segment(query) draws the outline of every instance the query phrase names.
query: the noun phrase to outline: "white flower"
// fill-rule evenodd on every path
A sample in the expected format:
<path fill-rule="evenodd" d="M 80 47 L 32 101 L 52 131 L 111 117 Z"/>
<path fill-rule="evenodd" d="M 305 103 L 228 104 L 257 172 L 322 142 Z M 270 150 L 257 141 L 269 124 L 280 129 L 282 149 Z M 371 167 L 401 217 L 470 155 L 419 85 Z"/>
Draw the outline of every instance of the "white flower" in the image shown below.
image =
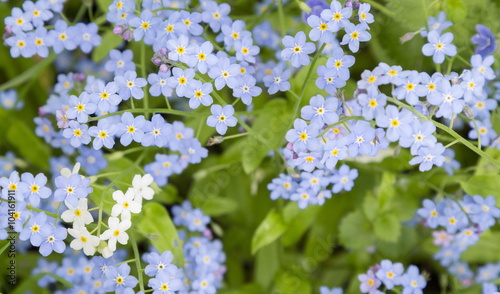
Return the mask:
<path fill-rule="evenodd" d="M 153 189 L 149 187 L 153 182 L 153 177 L 149 174 L 147 174 L 142 177 L 140 175 L 136 175 L 133 179 L 132 184 L 134 191 L 135 195 L 135 199 L 139 201 L 142 201 L 142 197 L 143 198 L 147 200 L 151 200 L 153 197 L 154 193 Z"/>
<path fill-rule="evenodd" d="M 65 200 L 65 204 L 69 209 L 62 213 L 61 217 L 65 222 L 72 223 L 74 227 L 82 227 L 93 222 L 94 220 L 92 216 L 88 210 L 87 198 L 81 198 L 78 202 L 78 206 L 75 207 Z"/>
<path fill-rule="evenodd" d="M 108 246 L 111 251 L 116 251 L 116 241 L 123 245 L 127 244 L 129 237 L 125 231 L 131 227 L 131 222 L 129 219 L 121 221 L 116 217 L 110 217 L 108 220 L 109 229 L 104 232 L 100 237 L 101 240 L 108 240 Z"/>
<path fill-rule="evenodd" d="M 75 238 L 70 244 L 70 247 L 75 250 L 80 250 L 83 248 L 84 255 L 91 256 L 95 254 L 96 248 L 99 244 L 100 240 L 98 237 L 91 235 L 88 231 L 86 227 L 80 227 L 77 229 L 68 229 L 68 233 Z"/>
<path fill-rule="evenodd" d="M 67 178 L 68 178 L 73 174 L 77 174 L 79 171 L 80 167 L 80 163 L 78 161 L 74 166 L 72 172 L 70 169 L 66 168 L 62 168 L 60 171 L 61 175 Z"/>
<path fill-rule="evenodd" d="M 118 203 L 113 206 L 112 210 L 111 215 L 115 217 L 121 215 L 122 220 L 131 218 L 131 213 L 138 213 L 142 210 L 142 206 L 140 202 L 134 201 L 135 191 L 130 187 L 124 195 L 122 191 L 116 191 L 112 193 L 113 199 Z"/>

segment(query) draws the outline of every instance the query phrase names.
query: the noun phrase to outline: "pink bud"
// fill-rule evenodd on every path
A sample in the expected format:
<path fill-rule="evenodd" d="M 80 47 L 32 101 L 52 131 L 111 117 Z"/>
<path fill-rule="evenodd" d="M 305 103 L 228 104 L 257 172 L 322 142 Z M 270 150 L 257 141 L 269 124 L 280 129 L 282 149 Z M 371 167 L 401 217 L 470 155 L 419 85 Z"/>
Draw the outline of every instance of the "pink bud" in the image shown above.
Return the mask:
<path fill-rule="evenodd" d="M 5 26 L 5 32 L 8 34 L 12 34 L 13 33 L 12 28 L 11 26 Z"/>
<path fill-rule="evenodd" d="M 169 70 L 169 66 L 165 64 L 161 64 L 159 68 L 159 71 L 162 72 L 167 72 Z"/>
<path fill-rule="evenodd" d="M 122 26 L 115 26 L 113 29 L 113 33 L 116 35 L 120 35 L 122 34 L 124 29 L 123 28 Z"/>

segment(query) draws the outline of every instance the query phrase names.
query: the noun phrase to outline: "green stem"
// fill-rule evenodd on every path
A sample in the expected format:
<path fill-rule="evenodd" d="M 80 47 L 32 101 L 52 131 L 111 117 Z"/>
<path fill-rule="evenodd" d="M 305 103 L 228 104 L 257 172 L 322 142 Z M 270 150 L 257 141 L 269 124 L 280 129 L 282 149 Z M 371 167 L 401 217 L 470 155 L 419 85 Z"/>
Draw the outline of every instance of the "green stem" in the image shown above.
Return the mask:
<path fill-rule="evenodd" d="M 137 108 L 133 109 L 128 109 L 119 111 L 96 117 L 89 118 L 88 122 L 96 121 L 100 120 L 100 119 L 117 115 L 120 115 L 126 112 L 137 113 L 162 113 L 182 116 L 195 117 L 199 117 L 198 113 L 187 112 L 176 110 L 171 109 L 155 108 L 145 109 L 147 108 Z"/>
<path fill-rule="evenodd" d="M 86 6 L 85 8 L 86 5 L 81 5 L 73 22 L 72 23 L 73 25 L 79 22 L 83 17 L 86 9 L 85 10 Z"/>
<path fill-rule="evenodd" d="M 444 131 L 474 152 L 488 161 L 497 166 L 500 167 L 500 162 L 487 153 L 483 151 L 479 148 L 462 137 L 452 129 L 423 115 L 412 107 L 392 97 L 388 97 L 387 100 L 395 104 L 403 107 L 411 111 L 421 119 L 426 121 L 430 121 L 438 128 Z"/>
<path fill-rule="evenodd" d="M 0 86 L 0 91 L 3 91 L 7 89 L 12 88 L 16 86 L 24 83 L 31 78 L 35 77 L 33 76 L 38 76 L 39 71 L 40 71 L 47 66 L 51 64 L 57 55 L 53 54 L 48 57 L 34 66 L 30 67 L 30 68 L 14 78 L 9 80 L 1 85 Z"/>
<path fill-rule="evenodd" d="M 248 132 L 243 132 L 245 133 L 241 133 L 228 136 L 224 136 L 223 139 L 223 140 L 227 140 L 241 137 L 245 136 L 249 134 Z"/>
<path fill-rule="evenodd" d="M 466 60 L 466 59 L 459 55 L 456 55 L 456 59 L 457 58 L 468 66 L 471 67 L 471 66 L 470 62 Z"/>
<path fill-rule="evenodd" d="M 338 122 L 331 125 L 327 125 L 329 126 L 319 135 L 316 137 L 320 137 L 327 133 L 331 128 L 341 124 L 343 124 L 350 120 L 364 120 L 364 117 L 360 116 L 348 116 L 350 117 L 346 117 L 338 121 Z"/>
<path fill-rule="evenodd" d="M 455 140 L 445 146 L 445 148 L 451 147 L 453 145 L 459 142 L 459 140 Z"/>
<path fill-rule="evenodd" d="M 137 272 L 139 283 L 140 290 L 144 292 L 145 290 L 143 278 L 143 275 L 141 269 L 142 269 L 141 264 L 141 259 L 136 241 L 135 237 L 133 233 L 130 233 L 130 237 L 134 254 Z"/>
<path fill-rule="evenodd" d="M 479 131 L 479 128 L 478 128 L 476 120 L 473 118 L 472 120 L 477 133 L 478 139 L 477 147 L 480 149 L 481 149 L 481 135 Z"/>

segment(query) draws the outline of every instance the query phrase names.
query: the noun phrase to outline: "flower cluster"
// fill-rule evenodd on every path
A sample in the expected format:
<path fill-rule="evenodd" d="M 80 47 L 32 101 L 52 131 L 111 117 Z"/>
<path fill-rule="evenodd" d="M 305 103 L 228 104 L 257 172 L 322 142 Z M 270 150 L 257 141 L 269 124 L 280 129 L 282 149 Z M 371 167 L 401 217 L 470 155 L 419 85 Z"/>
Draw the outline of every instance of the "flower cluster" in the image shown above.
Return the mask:
<path fill-rule="evenodd" d="M 361 293 L 367 293 L 374 294 L 385 293 L 377 289 L 383 284 L 386 289 L 390 290 L 398 286 L 402 286 L 403 293 L 416 294 L 422 294 L 427 284 L 426 280 L 423 275 L 421 275 L 417 266 L 413 265 L 408 266 L 405 273 L 404 266 L 400 263 L 394 263 L 389 260 L 382 260 L 380 263 L 371 268 L 364 274 L 360 274 L 358 278 L 361 283 L 360 288 Z"/>
<path fill-rule="evenodd" d="M 14 7 L 11 12 L 11 15 L 5 18 L 6 32 L 4 36 L 5 42 L 10 48 L 10 53 L 12 57 L 16 58 L 20 56 L 27 58 L 37 55 L 44 58 L 49 57 L 49 48 L 52 48 L 57 55 L 64 50 L 74 50 L 79 47 L 83 53 L 90 53 L 94 47 L 101 43 L 101 38 L 98 34 L 98 26 L 94 23 L 87 24 L 79 22 L 71 26 L 64 20 L 60 19 L 56 19 L 51 30 L 47 30 L 44 24 L 55 19 L 55 14 L 62 12 L 62 1 L 54 1 L 38 0 L 34 2 L 28 1 L 23 3 L 22 8 Z"/>
<path fill-rule="evenodd" d="M 172 207 L 173 218 L 175 225 L 187 228 L 188 232 L 181 231 L 184 241 L 183 251 L 186 265 L 183 268 L 182 278 L 184 283 L 179 293 L 192 293 L 188 291 L 194 291 L 197 293 L 215 293 L 221 287 L 224 274 L 226 270 L 224 263 L 226 258 L 222 248 L 222 243 L 218 240 L 212 240 L 212 232 L 207 226 L 210 221 L 209 217 L 203 214 L 199 208 L 193 208 L 190 202 L 186 201 L 180 205 Z M 201 232 L 203 236 L 193 236 L 189 232 Z"/>
<path fill-rule="evenodd" d="M 423 202 L 423 207 L 416 212 L 423 220 L 424 225 L 432 229 L 444 228 L 444 230 L 439 230 L 433 231 L 434 243 L 442 248 L 433 256 L 438 261 L 460 280 L 462 284 L 468 286 L 474 283 L 486 283 L 496 278 L 500 273 L 500 266 L 493 264 L 489 264 L 479 268 L 475 277 L 473 272 L 467 263 L 460 261 L 461 254 L 471 246 L 477 243 L 482 233 L 496 224 L 498 218 L 500 218 L 500 209 L 496 205 L 496 199 L 492 196 L 482 197 L 478 195 L 473 196 L 465 195 L 462 200 L 456 201 L 446 198 L 437 203 L 426 198 Z"/>

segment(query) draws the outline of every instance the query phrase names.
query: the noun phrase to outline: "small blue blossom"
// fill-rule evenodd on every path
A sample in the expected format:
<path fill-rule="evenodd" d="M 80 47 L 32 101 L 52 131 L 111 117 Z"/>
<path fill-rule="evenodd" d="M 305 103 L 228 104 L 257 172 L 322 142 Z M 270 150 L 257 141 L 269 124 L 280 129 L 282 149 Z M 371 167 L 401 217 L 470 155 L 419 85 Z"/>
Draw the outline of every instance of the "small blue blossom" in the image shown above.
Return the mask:
<path fill-rule="evenodd" d="M 47 178 L 44 174 L 40 173 L 35 176 L 29 173 L 22 173 L 21 178 L 22 182 L 26 184 L 25 186 L 27 189 L 26 193 L 24 193 L 28 199 L 30 204 L 34 206 L 34 207 L 38 207 L 39 203 L 40 203 L 40 199 L 46 199 L 51 196 L 52 192 L 49 188 L 45 187 L 47 183 Z"/>
<path fill-rule="evenodd" d="M 105 69 L 110 72 L 112 72 L 116 75 L 122 75 L 128 71 L 135 71 L 135 64 L 133 61 L 133 52 L 130 50 L 126 50 L 122 52 L 118 50 L 114 49 L 109 52 L 109 60 L 105 64 Z"/>
<path fill-rule="evenodd" d="M 219 105 L 215 104 L 211 106 L 211 111 L 212 115 L 207 118 L 207 125 L 211 127 L 215 127 L 218 133 L 222 135 L 226 133 L 228 127 L 234 127 L 237 123 L 237 119 L 233 116 L 234 112 L 234 109 L 232 105 L 227 105 L 223 107 Z"/>
<path fill-rule="evenodd" d="M 284 92 L 290 90 L 290 83 L 288 80 L 292 73 L 290 69 L 283 69 L 278 67 L 274 67 L 271 74 L 267 75 L 262 79 L 266 87 L 268 87 L 268 93 L 272 95 L 279 91 Z"/>
<path fill-rule="evenodd" d="M 348 44 L 349 49 L 354 53 L 359 50 L 359 43 L 368 41 L 371 39 L 371 35 L 367 31 L 368 28 L 366 24 L 363 23 L 356 25 L 349 23 L 345 28 L 346 33 L 343 38 L 340 44 L 344 45 Z"/>
<path fill-rule="evenodd" d="M 347 165 L 343 164 L 335 173 L 331 178 L 331 182 L 333 183 L 332 193 L 339 193 L 341 190 L 350 191 L 354 185 L 354 180 L 358 177 L 358 173 L 357 169 L 350 169 Z"/>
<path fill-rule="evenodd" d="M 491 67 L 494 62 L 494 57 L 490 55 L 484 58 L 480 55 L 476 54 L 471 57 L 472 73 L 477 73 L 482 76 L 487 80 L 491 80 L 495 79 L 495 75 L 494 71 Z"/>
<path fill-rule="evenodd" d="M 281 58 L 284 60 L 290 60 L 293 67 L 299 67 L 302 65 L 307 65 L 310 63 L 309 54 L 313 53 L 316 49 L 314 44 L 306 41 L 306 37 L 304 32 L 300 31 L 293 37 L 289 36 L 285 36 L 282 41 L 285 48 L 281 53 Z"/>
<path fill-rule="evenodd" d="M 98 174 L 98 172 L 106 167 L 108 163 L 107 159 L 104 156 L 102 150 L 97 150 L 93 148 L 82 147 L 79 148 L 80 155 L 75 160 L 80 163 L 82 168 L 85 170 L 87 175 L 93 176 Z"/>
<path fill-rule="evenodd" d="M 143 128 L 146 122 L 146 121 L 143 115 L 138 116 L 134 118 L 131 112 L 124 112 L 121 117 L 121 123 L 118 123 L 116 127 L 117 128 L 116 135 L 120 137 L 120 143 L 124 146 L 128 146 L 132 141 L 132 140 L 136 142 L 141 143 L 144 136 Z"/>
<path fill-rule="evenodd" d="M 109 122 L 108 120 L 103 119 L 98 122 L 97 126 L 93 126 L 89 128 L 89 132 L 88 132 L 90 136 L 94 137 L 93 146 L 94 149 L 101 149 L 103 145 L 110 149 L 114 146 L 115 142 L 113 138 L 117 131 L 116 125 Z"/>
<path fill-rule="evenodd" d="M 477 24 L 475 28 L 476 28 L 477 34 L 471 37 L 471 42 L 477 45 L 474 53 L 479 54 L 484 58 L 489 55 L 494 53 L 496 49 L 496 41 L 495 37 L 489 28 L 481 24 Z"/>
<path fill-rule="evenodd" d="M 455 45 L 451 44 L 453 40 L 453 34 L 450 32 L 444 33 L 442 36 L 438 31 L 434 31 L 429 32 L 427 37 L 429 42 L 422 47 L 422 51 L 425 56 L 433 56 L 433 61 L 438 64 L 444 63 L 445 56 L 454 56 L 458 53 Z"/>
<path fill-rule="evenodd" d="M 109 266 L 106 270 L 104 275 L 106 279 L 103 279 L 103 289 L 107 292 L 114 292 L 118 294 L 126 294 L 128 290 L 133 288 L 137 285 L 138 281 L 135 277 L 130 275 L 130 267 L 127 263 L 116 266 Z"/>
<path fill-rule="evenodd" d="M 419 274 L 419 270 L 416 266 L 412 265 L 410 265 L 407 270 L 405 274 L 401 277 L 401 284 L 403 287 L 403 293 L 406 294 L 422 294 L 423 292 L 423 288 L 425 288 L 427 284 L 425 278 L 421 275 Z"/>
<path fill-rule="evenodd" d="M 70 139 L 70 145 L 76 148 L 83 144 L 83 145 L 87 145 L 91 140 L 90 136 L 88 133 L 88 126 L 85 124 L 80 124 L 76 121 L 72 120 L 69 123 L 69 128 L 66 128 L 63 132 L 63 136 L 68 139 Z"/>
<path fill-rule="evenodd" d="M 323 20 L 328 21 L 328 26 L 330 31 L 334 33 L 339 31 L 341 28 L 345 28 L 350 24 L 349 19 L 352 14 L 352 7 L 342 7 L 342 4 L 338 0 L 333 0 L 330 4 L 330 9 L 325 9 L 321 12 L 321 16 Z"/>
<path fill-rule="evenodd" d="M 64 241 L 67 236 L 67 228 L 60 226 L 55 226 L 50 223 L 50 230 L 47 230 L 47 232 L 42 232 L 41 236 L 43 240 L 39 247 L 39 251 L 41 255 L 45 257 L 49 255 L 53 252 L 59 253 L 63 253 L 66 248 Z"/>
<path fill-rule="evenodd" d="M 142 78 L 137 78 L 137 73 L 134 71 L 126 71 L 123 76 L 115 76 L 114 82 L 116 82 L 118 89 L 118 93 L 123 100 L 127 100 L 131 97 L 138 99 L 142 99 L 144 96 L 144 92 L 142 88 L 147 85 L 146 79 Z"/>
<path fill-rule="evenodd" d="M 185 94 L 189 99 L 189 107 L 192 109 L 196 109 L 201 104 L 205 106 L 209 106 L 213 103 L 213 99 L 209 94 L 213 91 L 213 87 L 211 83 L 201 83 L 200 81 L 194 80 L 191 84 L 189 90 Z"/>
<path fill-rule="evenodd" d="M 404 271 L 403 265 L 400 263 L 393 263 L 389 260 L 381 260 L 380 267 L 376 273 L 376 277 L 382 281 L 388 290 L 394 288 L 394 286 L 401 285 L 401 277 Z"/>

